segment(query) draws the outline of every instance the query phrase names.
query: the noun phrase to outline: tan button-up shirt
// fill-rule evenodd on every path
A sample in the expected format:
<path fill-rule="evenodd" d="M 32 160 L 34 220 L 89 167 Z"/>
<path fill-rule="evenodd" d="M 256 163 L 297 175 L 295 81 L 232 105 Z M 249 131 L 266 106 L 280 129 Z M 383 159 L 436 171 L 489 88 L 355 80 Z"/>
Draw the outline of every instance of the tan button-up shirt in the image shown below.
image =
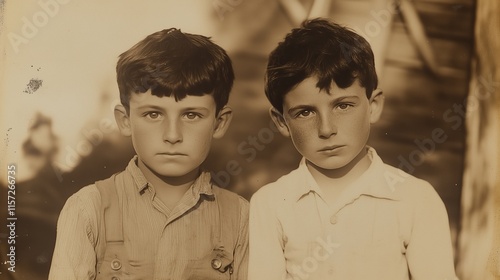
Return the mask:
<path fill-rule="evenodd" d="M 447 212 L 441 199 L 430 184 L 383 163 L 371 147 L 368 154 L 372 162 L 368 170 L 342 193 L 334 206 L 330 207 L 323 199 L 322 193 L 303 160 L 298 168 L 275 182 L 262 187 L 251 199 L 250 214 L 250 249 L 249 280 L 312 279 L 322 280 L 333 279 L 364 280 L 368 279 L 395 280 L 413 279 L 430 280 L 451 280 L 455 278 L 451 240 Z"/>
<path fill-rule="evenodd" d="M 131 267 L 140 273 L 130 275 L 130 279 L 185 279 L 191 266 L 211 253 L 215 246 L 214 233 L 219 230 L 217 198 L 213 191 L 214 186 L 210 183 L 210 173 L 202 173 L 174 209 L 168 209 L 155 194 L 155 188 L 148 183 L 133 158 L 126 169 L 117 175 L 118 195 L 124 198 L 122 207 L 124 242 Z M 94 184 L 83 188 L 68 199 L 59 217 L 55 250 L 52 261 L 49 279 L 62 280 L 81 279 L 95 279 L 98 256 L 103 253 L 104 237 L 99 231 L 100 226 L 101 200 L 100 194 Z M 233 213 L 240 216 L 239 232 L 238 241 L 233 257 L 234 261 L 232 276 L 228 273 L 220 274 L 210 267 L 210 259 L 207 264 L 208 272 L 204 279 L 246 279 L 247 273 L 248 249 L 248 201 L 234 194 L 234 203 L 239 203 L 240 213 Z M 222 221 L 223 230 L 226 221 Z"/>

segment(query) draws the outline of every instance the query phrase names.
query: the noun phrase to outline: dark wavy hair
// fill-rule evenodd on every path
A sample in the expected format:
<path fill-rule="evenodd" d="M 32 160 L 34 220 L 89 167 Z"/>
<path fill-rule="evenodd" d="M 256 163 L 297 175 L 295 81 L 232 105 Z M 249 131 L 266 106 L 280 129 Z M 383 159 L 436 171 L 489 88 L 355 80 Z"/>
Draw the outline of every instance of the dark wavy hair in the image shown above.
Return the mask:
<path fill-rule="evenodd" d="M 266 73 L 266 79 L 265 94 L 274 108 L 283 113 L 283 100 L 285 95 L 305 79 L 313 76 L 318 78 L 317 87 L 321 90 L 329 91 L 332 82 L 335 82 L 337 86 L 344 89 L 350 86 L 357 80 L 366 90 L 366 94 L 369 99 L 372 93 L 377 87 L 378 81 L 374 63 L 374 55 L 368 42 L 362 37 L 349 29 L 324 19 L 319 18 L 303 22 L 301 26 L 292 30 L 270 55 Z"/>
<path fill-rule="evenodd" d="M 231 61 L 224 49 L 214 43 L 206 36 L 184 33 L 178 29 L 170 28 L 151 34 L 128 50 L 120 55 L 116 69 L 121 102 L 128 112 L 131 93 L 144 93 L 150 90 L 153 95 L 160 97 L 174 95 L 176 100 L 181 100 L 188 95 L 201 96 L 207 94 L 211 94 L 215 100 L 217 112 L 227 104 L 234 79 L 234 74 Z"/>

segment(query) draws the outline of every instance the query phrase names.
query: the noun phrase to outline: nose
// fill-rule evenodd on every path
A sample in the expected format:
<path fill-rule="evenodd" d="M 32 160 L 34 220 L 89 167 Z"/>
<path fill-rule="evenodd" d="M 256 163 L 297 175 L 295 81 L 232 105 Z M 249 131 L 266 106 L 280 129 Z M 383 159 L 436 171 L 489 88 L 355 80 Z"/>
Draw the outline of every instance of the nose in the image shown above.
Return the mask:
<path fill-rule="evenodd" d="M 182 130 L 181 125 L 178 120 L 173 119 L 168 122 L 164 130 L 163 134 L 163 138 L 164 142 L 167 142 L 173 144 L 178 142 L 182 142 Z"/>
<path fill-rule="evenodd" d="M 336 125 L 333 117 L 328 114 L 321 116 L 318 119 L 318 133 L 319 137 L 323 139 L 327 139 L 331 137 L 332 135 L 336 135 L 337 133 L 337 125 Z"/>

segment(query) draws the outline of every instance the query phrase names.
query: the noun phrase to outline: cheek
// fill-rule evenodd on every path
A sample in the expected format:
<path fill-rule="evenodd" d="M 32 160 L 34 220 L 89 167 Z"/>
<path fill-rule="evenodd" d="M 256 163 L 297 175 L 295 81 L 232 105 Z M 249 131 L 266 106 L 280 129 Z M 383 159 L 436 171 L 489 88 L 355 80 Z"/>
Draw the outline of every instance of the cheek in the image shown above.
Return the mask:
<path fill-rule="evenodd" d="M 185 124 L 183 128 L 183 134 L 185 135 L 189 135 L 189 137 L 193 137 L 199 140 L 200 141 L 206 140 L 207 138 L 211 138 L 213 133 L 213 123 L 209 121 L 204 121 L 204 122 L 189 124 Z"/>
<path fill-rule="evenodd" d="M 187 140 L 192 143 L 192 145 L 196 147 L 197 146 L 200 148 L 204 148 L 211 145 L 213 134 L 213 128 L 211 125 L 207 124 L 206 125 L 192 126 L 186 126 L 184 130 L 184 139 Z"/>
<path fill-rule="evenodd" d="M 148 152 L 156 149 L 159 144 L 163 141 L 163 131 L 162 124 L 145 122 L 138 118 L 133 118 L 135 119 L 131 119 L 131 127 L 132 131 L 131 135 L 132 143 L 136 151 Z"/>
<path fill-rule="evenodd" d="M 153 126 L 145 124 L 143 124 L 137 123 L 139 124 L 134 124 L 130 127 L 132 127 L 132 140 L 136 141 L 147 142 L 153 141 L 157 139 L 162 139 L 162 129 L 158 126 Z"/>
<path fill-rule="evenodd" d="M 315 134 L 314 130 L 312 129 L 313 125 L 303 124 L 292 124 L 288 127 L 290 128 L 290 132 L 291 138 L 293 142 L 298 149 L 302 149 L 306 148 L 305 146 L 311 141 Z"/>
<path fill-rule="evenodd" d="M 364 113 L 360 113 L 355 115 L 349 120 L 350 121 L 344 123 L 344 131 L 349 135 L 353 137 L 353 141 L 366 141 L 366 137 L 367 138 L 370 131 L 370 124 L 369 115 Z"/>

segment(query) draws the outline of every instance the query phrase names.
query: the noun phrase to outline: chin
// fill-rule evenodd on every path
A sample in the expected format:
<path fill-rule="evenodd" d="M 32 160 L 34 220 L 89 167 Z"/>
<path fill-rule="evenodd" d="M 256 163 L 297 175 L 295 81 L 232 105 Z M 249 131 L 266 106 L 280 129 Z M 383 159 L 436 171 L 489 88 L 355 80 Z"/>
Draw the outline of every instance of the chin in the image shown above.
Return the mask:
<path fill-rule="evenodd" d="M 156 169 L 153 171 L 157 174 L 164 177 L 181 177 L 186 175 L 192 170 L 189 170 L 185 168 L 181 168 L 173 166 L 163 166 L 163 167 Z"/>
<path fill-rule="evenodd" d="M 346 159 L 337 157 L 334 158 L 322 159 L 321 160 L 311 161 L 313 164 L 322 169 L 329 170 L 335 170 L 340 169 L 348 165 L 350 161 Z"/>

